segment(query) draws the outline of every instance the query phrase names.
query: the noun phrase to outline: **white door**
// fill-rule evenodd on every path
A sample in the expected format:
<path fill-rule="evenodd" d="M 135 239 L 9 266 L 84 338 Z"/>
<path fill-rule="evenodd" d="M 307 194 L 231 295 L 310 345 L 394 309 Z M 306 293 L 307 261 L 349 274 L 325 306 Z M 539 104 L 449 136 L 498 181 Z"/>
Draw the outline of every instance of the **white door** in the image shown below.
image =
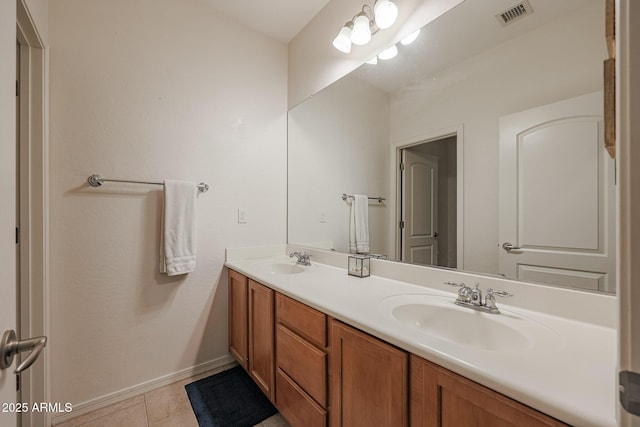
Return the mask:
<path fill-rule="evenodd" d="M 596 92 L 500 118 L 500 172 L 499 265 L 500 273 L 512 278 L 584 289 L 615 292 L 615 166 L 603 146 L 603 93 Z"/>
<path fill-rule="evenodd" d="M 16 247 L 15 243 L 16 205 L 16 119 L 15 112 L 16 42 L 16 1 L 2 1 L 0 5 L 0 61 L 0 201 L 0 290 L 0 338 L 5 330 L 16 329 Z M 11 369 L 1 369 L 0 374 L 0 404 L 16 402 L 16 376 Z M 3 411 L 0 406 L 0 425 L 10 427 L 16 425 L 16 413 L 11 411 Z"/>
<path fill-rule="evenodd" d="M 438 167 L 437 158 L 425 155 L 421 155 L 409 149 L 403 149 L 402 156 L 403 169 L 402 178 L 402 219 L 404 227 L 402 229 L 402 261 L 411 263 L 427 265 L 438 265 L 438 247 L 437 234 L 438 220 L 437 214 L 438 180 Z"/>

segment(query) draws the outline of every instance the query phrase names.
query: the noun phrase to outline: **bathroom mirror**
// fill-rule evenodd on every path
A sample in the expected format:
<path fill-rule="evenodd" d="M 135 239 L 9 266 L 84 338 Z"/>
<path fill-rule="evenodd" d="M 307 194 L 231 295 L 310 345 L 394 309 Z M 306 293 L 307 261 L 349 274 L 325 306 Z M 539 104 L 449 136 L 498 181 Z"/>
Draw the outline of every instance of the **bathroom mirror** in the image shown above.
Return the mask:
<path fill-rule="evenodd" d="M 349 253 L 350 198 L 342 196 L 369 195 L 368 216 L 370 252 L 393 260 L 438 266 L 590 291 L 615 292 L 615 220 L 614 161 L 607 156 L 602 139 L 602 115 L 603 61 L 607 57 L 604 26 L 605 2 L 601 0 L 530 0 L 524 3 L 505 0 L 465 1 L 423 28 L 415 42 L 406 46 L 399 43 L 397 57 L 364 65 L 289 111 L 288 128 L 288 243 Z M 507 23 L 500 16 L 505 12 L 514 19 Z"/>

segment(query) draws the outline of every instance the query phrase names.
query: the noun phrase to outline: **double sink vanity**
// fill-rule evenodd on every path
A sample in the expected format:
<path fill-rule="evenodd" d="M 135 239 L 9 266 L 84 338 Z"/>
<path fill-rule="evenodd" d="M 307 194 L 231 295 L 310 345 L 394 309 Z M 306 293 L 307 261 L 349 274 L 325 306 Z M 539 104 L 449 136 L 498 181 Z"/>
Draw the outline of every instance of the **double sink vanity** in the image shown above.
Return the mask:
<path fill-rule="evenodd" d="M 300 265 L 286 255 L 300 248 L 284 246 L 228 249 L 226 263 L 229 270 L 229 343 L 231 352 L 292 426 L 327 426 L 387 425 L 392 426 L 480 425 L 545 426 L 567 425 L 588 426 L 616 426 L 615 409 L 615 298 L 607 295 L 568 292 L 563 289 L 528 285 L 504 279 L 372 259 L 370 277 L 360 278 L 347 275 L 347 255 L 324 251 L 311 251 L 311 266 Z M 483 297 L 477 305 L 496 305 L 497 314 L 454 303 L 469 291 Z M 489 287 L 498 295 L 513 295 L 507 299 L 487 297 Z M 469 289 L 460 291 L 463 282 Z"/>

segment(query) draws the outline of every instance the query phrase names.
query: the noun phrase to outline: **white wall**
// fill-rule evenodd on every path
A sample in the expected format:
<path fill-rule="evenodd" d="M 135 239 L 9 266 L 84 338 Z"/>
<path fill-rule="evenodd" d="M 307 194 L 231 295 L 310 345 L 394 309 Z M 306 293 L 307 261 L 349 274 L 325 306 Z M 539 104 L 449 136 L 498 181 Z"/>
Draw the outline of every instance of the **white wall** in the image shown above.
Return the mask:
<path fill-rule="evenodd" d="M 414 137 L 418 143 L 420 135 L 431 134 L 439 129 L 464 125 L 464 270 L 492 273 L 498 272 L 497 246 L 498 242 L 498 118 L 511 113 L 586 93 L 602 89 L 602 61 L 607 57 L 604 33 L 604 1 L 525 35 L 512 40 L 442 72 L 409 91 L 400 91 L 391 95 L 390 118 L 391 144 L 406 143 Z"/>
<path fill-rule="evenodd" d="M 50 181 L 51 199 L 51 320 L 52 400 L 77 404 L 111 394 L 227 355 L 227 291 L 223 265 L 225 247 L 284 243 L 286 231 L 286 110 L 287 56 L 286 46 L 242 27 L 198 0 L 57 0 L 50 3 L 51 89 Z M 96 190 L 86 184 L 87 177 L 95 172 L 111 178 L 150 180 L 177 179 L 208 182 L 212 189 L 198 198 L 198 271 L 172 279 L 158 274 L 160 187 L 109 183 Z M 247 208 L 249 223 L 240 225 L 236 222 L 237 207 Z"/>
<path fill-rule="evenodd" d="M 349 220 L 350 204 L 341 199 L 341 193 L 389 197 L 388 139 L 389 131 L 388 95 L 357 79 L 344 78 L 292 110 L 289 114 L 288 155 L 289 180 L 288 185 L 288 243 L 309 244 L 328 241 L 332 243 L 331 248 L 341 252 L 349 252 Z M 370 244 L 372 253 L 389 254 L 387 229 L 392 207 L 371 201 L 369 205 Z M 320 215 L 324 213 L 326 222 L 320 222 Z"/>

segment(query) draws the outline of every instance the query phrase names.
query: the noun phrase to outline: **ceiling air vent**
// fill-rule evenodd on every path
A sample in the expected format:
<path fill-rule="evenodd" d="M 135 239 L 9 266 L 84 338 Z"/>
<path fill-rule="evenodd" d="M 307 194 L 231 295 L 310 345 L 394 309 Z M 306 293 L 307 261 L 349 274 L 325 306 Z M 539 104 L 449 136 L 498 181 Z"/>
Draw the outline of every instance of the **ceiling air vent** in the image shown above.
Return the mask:
<path fill-rule="evenodd" d="M 528 0 L 524 0 L 512 7 L 496 15 L 496 17 L 504 27 L 505 26 L 517 20 L 534 12 Z"/>

